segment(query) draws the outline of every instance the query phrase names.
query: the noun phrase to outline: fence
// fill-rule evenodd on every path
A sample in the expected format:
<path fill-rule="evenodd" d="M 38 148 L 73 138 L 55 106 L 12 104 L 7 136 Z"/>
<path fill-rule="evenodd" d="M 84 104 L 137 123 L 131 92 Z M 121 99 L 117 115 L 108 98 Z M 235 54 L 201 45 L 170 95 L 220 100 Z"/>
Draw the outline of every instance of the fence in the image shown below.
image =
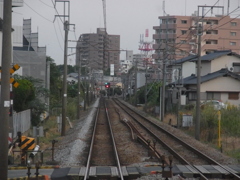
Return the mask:
<path fill-rule="evenodd" d="M 30 110 L 26 110 L 18 113 L 14 113 L 13 116 L 13 137 L 16 137 L 17 136 L 17 132 L 19 131 L 23 133 L 30 129 L 31 125 L 31 110 L 29 109 Z"/>

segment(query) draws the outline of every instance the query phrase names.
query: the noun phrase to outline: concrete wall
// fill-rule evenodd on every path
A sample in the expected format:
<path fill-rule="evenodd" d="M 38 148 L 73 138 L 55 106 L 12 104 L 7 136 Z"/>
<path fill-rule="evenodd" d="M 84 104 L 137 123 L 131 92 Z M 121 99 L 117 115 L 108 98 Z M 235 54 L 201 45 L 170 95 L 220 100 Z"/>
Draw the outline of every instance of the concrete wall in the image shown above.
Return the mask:
<path fill-rule="evenodd" d="M 185 62 L 184 64 L 183 62 L 182 69 L 182 77 L 185 78 L 191 75 L 192 74 L 196 74 L 195 66 L 196 66 L 194 62 Z"/>
<path fill-rule="evenodd" d="M 202 84 L 201 85 L 201 92 L 211 91 L 220 92 L 221 94 L 221 99 L 219 99 L 223 102 L 228 102 L 234 105 L 239 105 L 240 103 L 240 99 L 236 100 L 229 100 L 228 97 L 228 92 L 240 92 L 240 83 L 239 81 L 234 79 L 235 78 L 227 77 L 220 77 L 210 81 L 206 82 Z"/>
<path fill-rule="evenodd" d="M 227 68 L 231 69 L 229 68 L 233 67 L 233 62 L 240 63 L 240 58 L 233 56 L 223 56 L 219 58 L 212 61 L 211 70 L 211 72 L 213 72 L 217 71 L 222 68 Z"/>

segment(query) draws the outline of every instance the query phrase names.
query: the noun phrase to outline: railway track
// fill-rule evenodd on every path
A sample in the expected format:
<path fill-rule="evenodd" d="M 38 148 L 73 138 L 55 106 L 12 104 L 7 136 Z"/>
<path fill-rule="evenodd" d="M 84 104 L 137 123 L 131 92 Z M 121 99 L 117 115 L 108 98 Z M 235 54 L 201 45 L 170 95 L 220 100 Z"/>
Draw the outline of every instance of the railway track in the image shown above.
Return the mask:
<path fill-rule="evenodd" d="M 86 167 L 84 179 L 85 180 L 89 178 L 90 170 L 91 166 L 111 166 L 113 171 L 116 171 L 117 176 L 118 174 L 118 179 L 124 180 L 123 179 L 123 175 L 120 162 L 118 153 L 112 128 L 111 122 L 109 118 L 108 110 L 106 106 L 105 100 L 102 98 L 100 101 L 99 107 L 96 116 L 91 143 L 88 157 Z M 102 176 L 101 178 L 107 178 L 103 176 Z"/>
<path fill-rule="evenodd" d="M 159 158 L 159 161 L 167 161 L 164 163 L 169 164 L 164 155 L 157 152 L 161 152 L 163 146 L 173 157 L 175 162 L 179 162 L 184 165 L 188 165 L 190 167 L 197 170 L 196 166 L 205 165 L 215 165 L 220 167 L 223 171 L 227 171 L 230 175 L 237 179 L 240 179 L 240 177 L 235 173 L 210 157 L 204 154 L 199 150 L 190 145 L 168 131 L 163 128 L 155 122 L 151 120 L 146 118 L 130 108 L 123 103 L 117 99 L 113 99 L 116 104 L 126 113 L 127 113 L 131 120 L 127 120 L 131 127 L 131 129 L 135 129 L 135 133 L 142 138 L 143 133 L 146 138 L 144 139 L 152 139 L 154 149 L 155 153 L 155 156 Z M 199 173 L 202 179 L 208 179 L 201 173 Z M 192 164 L 197 165 L 193 167 Z M 121 114 L 119 111 L 118 109 L 118 113 Z M 141 132 L 138 131 L 141 129 Z M 124 115 L 119 115 L 122 116 Z"/>

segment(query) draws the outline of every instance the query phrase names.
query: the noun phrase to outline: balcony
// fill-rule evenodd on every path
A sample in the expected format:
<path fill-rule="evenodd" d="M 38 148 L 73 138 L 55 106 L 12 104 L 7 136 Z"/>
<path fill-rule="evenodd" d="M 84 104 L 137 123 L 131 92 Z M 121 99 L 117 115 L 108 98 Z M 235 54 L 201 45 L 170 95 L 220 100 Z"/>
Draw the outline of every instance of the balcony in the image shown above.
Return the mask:
<path fill-rule="evenodd" d="M 168 39 L 175 39 L 176 38 L 176 34 L 153 34 L 153 39 L 166 39 L 168 36 Z"/>
<path fill-rule="evenodd" d="M 202 46 L 202 51 L 204 51 L 210 49 L 218 49 L 218 44 L 206 44 Z"/>
<path fill-rule="evenodd" d="M 178 24 L 161 24 L 160 28 L 161 26 L 161 29 L 176 29 L 177 25 Z"/>

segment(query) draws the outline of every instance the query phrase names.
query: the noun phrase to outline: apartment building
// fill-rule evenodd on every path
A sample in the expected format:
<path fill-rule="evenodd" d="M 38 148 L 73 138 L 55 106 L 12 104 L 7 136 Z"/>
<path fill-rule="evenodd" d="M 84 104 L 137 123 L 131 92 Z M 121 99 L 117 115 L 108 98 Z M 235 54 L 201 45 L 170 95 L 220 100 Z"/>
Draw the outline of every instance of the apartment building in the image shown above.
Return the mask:
<path fill-rule="evenodd" d="M 114 70 L 115 74 L 117 74 L 120 67 L 120 62 L 119 64 L 120 56 L 120 35 L 112 35 L 106 34 L 105 36 L 105 29 L 103 28 L 97 28 L 97 33 L 91 33 L 81 34 L 77 43 L 76 50 L 76 65 L 87 66 L 92 69 L 99 70 L 107 70 L 110 68 L 110 64 L 114 64 Z"/>
<path fill-rule="evenodd" d="M 175 60 L 183 58 L 191 54 L 197 54 L 197 30 L 196 28 L 198 20 L 198 17 L 194 15 L 190 16 L 159 16 L 160 26 L 154 26 L 155 34 L 152 36 L 155 41 L 153 48 L 156 50 L 152 57 L 156 60 L 168 59 Z M 223 16 L 217 15 L 213 17 L 205 17 L 199 21 L 202 26 L 201 47 L 201 55 L 207 54 L 216 50 L 231 50 L 236 53 L 240 54 L 240 18 L 232 18 L 229 16 Z"/>

